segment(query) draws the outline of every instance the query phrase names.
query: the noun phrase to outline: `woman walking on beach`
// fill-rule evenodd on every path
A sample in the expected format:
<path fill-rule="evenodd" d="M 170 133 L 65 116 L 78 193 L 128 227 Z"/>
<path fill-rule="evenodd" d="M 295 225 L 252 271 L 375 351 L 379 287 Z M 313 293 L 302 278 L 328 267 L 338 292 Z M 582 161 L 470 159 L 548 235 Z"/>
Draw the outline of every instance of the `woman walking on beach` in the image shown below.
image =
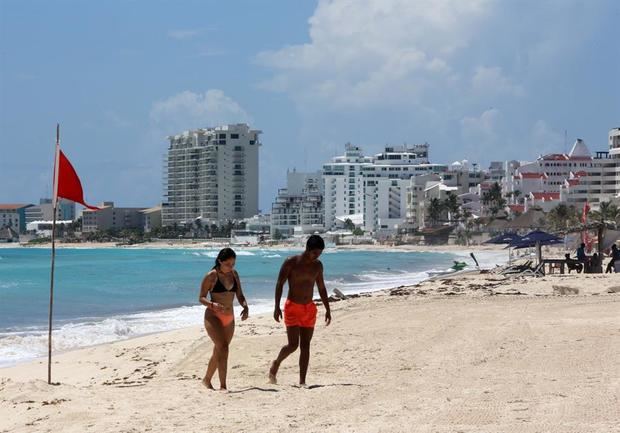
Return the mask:
<path fill-rule="evenodd" d="M 199 298 L 199 302 L 207 307 L 204 318 L 205 328 L 214 345 L 213 352 L 208 364 L 207 370 L 202 382 L 208 389 L 214 389 L 210 382 L 217 369 L 219 377 L 221 390 L 227 390 L 226 380 L 229 345 L 233 337 L 235 324 L 234 319 L 233 303 L 235 295 L 243 310 L 241 314 L 241 320 L 247 320 L 249 312 L 248 305 L 243 293 L 238 273 L 234 270 L 236 255 L 232 248 L 224 248 L 219 252 L 212 270 L 208 272 L 202 281 Z M 209 292 L 211 299 L 206 299 Z"/>

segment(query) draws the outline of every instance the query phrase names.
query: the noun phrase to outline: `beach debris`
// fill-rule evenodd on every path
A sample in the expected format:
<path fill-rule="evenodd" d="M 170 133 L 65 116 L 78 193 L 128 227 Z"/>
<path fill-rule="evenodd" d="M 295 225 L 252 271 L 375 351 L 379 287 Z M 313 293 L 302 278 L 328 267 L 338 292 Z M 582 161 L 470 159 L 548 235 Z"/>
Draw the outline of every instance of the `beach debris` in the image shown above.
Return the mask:
<path fill-rule="evenodd" d="M 491 290 L 489 294 L 489 296 L 498 295 L 527 295 L 527 293 L 524 293 L 518 290 L 514 291 L 500 292 L 493 291 Z"/>
<path fill-rule="evenodd" d="M 60 398 L 62 399 L 55 399 L 48 401 L 42 401 L 42 406 L 51 405 L 57 405 L 67 401 L 69 401 L 70 400 Z"/>
<path fill-rule="evenodd" d="M 400 286 L 400 287 L 390 290 L 389 293 L 390 296 L 404 296 L 408 295 L 412 293 L 412 289 L 406 289 L 405 286 Z"/>
<path fill-rule="evenodd" d="M 611 286 L 613 287 L 609 287 L 607 292 L 610 293 L 620 293 L 620 286 Z"/>
<path fill-rule="evenodd" d="M 554 294 L 563 295 L 567 295 L 572 294 L 576 295 L 579 294 L 579 289 L 574 287 L 557 285 L 552 285 L 553 292 Z"/>
<path fill-rule="evenodd" d="M 333 291 L 336 297 L 341 298 L 339 299 L 346 300 L 347 298 L 347 296 L 337 288 L 334 288 Z"/>

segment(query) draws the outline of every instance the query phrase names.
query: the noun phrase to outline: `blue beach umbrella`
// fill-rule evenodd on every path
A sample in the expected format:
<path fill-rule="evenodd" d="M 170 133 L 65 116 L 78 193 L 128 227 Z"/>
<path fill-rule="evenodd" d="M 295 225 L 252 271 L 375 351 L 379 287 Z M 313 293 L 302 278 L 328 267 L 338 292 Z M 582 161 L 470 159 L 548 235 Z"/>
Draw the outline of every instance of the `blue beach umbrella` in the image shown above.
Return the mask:
<path fill-rule="evenodd" d="M 539 230 L 535 230 L 516 240 L 509 244 L 508 247 L 518 249 L 523 248 L 536 247 L 537 251 L 537 259 L 540 264 L 541 258 L 541 247 L 544 245 L 549 245 L 563 243 L 562 239 L 552 234 Z"/>
<path fill-rule="evenodd" d="M 505 244 L 511 244 L 522 237 L 515 233 L 506 232 L 490 239 L 484 242 L 486 244 L 494 244 L 498 245 Z M 509 245 L 508 259 L 509 265 L 512 260 L 512 254 Z"/>
<path fill-rule="evenodd" d="M 506 232 L 506 233 L 501 234 L 490 239 L 484 242 L 484 243 L 489 244 L 510 244 L 521 238 L 521 236 L 517 235 L 519 234 Z"/>

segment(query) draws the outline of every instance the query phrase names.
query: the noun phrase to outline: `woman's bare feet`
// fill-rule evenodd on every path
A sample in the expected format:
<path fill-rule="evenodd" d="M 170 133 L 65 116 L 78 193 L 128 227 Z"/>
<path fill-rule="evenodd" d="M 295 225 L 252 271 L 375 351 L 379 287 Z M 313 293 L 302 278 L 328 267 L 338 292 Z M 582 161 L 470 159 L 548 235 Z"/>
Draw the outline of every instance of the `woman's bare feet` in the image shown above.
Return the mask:
<path fill-rule="evenodd" d="M 208 381 L 206 377 L 202 379 L 202 383 L 207 389 L 214 390 L 214 388 L 209 380 Z"/>
<path fill-rule="evenodd" d="M 269 376 L 268 374 L 270 384 L 277 384 L 277 380 L 276 376 L 278 371 L 279 366 L 275 360 L 274 360 L 271 365 L 270 369 L 269 370 Z"/>

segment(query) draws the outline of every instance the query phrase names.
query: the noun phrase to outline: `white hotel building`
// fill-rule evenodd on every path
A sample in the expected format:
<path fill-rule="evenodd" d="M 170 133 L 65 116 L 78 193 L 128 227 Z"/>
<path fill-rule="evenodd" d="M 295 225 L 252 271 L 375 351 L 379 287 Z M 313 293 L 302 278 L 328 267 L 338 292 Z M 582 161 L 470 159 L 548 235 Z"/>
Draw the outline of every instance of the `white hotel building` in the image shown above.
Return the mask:
<path fill-rule="evenodd" d="M 407 219 L 411 184 L 411 178 L 422 175 L 444 173 L 449 167 L 444 164 L 430 164 L 428 158 L 429 144 L 395 147 L 386 145 L 384 152 L 375 155 L 373 165 L 362 168 L 364 188 L 364 230 L 374 232 L 384 231 L 391 232 L 402 228 Z"/>
<path fill-rule="evenodd" d="M 231 220 L 240 220 L 258 214 L 258 192 L 259 176 L 258 159 L 260 131 L 251 129 L 247 124 L 230 124 L 211 128 L 199 129 L 168 137 L 170 143 L 167 154 L 164 159 L 164 202 L 162 206 L 162 225 L 185 224 L 191 223 L 200 217 L 205 223 L 216 223 Z"/>
<path fill-rule="evenodd" d="M 278 191 L 278 195 L 272 205 L 270 233 L 273 238 L 277 233 L 284 236 L 289 236 L 295 234 L 311 234 L 317 231 L 321 233 L 324 229 L 323 188 L 322 175 L 321 171 L 310 173 L 297 172 L 297 170 L 287 171 L 287 187 Z"/>
<path fill-rule="evenodd" d="M 513 176 L 509 176 L 505 184 L 506 192 L 520 191 L 526 199 L 526 208 L 530 205 L 540 205 L 546 212 L 562 202 L 578 207 L 582 206 L 587 200 L 592 209 L 597 209 L 600 202 L 617 199 L 620 189 L 620 128 L 613 128 L 609 134 L 609 151 L 599 151 L 593 156 L 583 140 L 577 138 L 569 154 L 550 154 L 541 156 L 534 162 L 521 164 L 516 170 Z"/>
<path fill-rule="evenodd" d="M 363 188 L 362 167 L 372 165 L 373 157 L 364 156 L 360 147 L 347 143 L 345 147 L 345 155 L 334 157 L 331 162 L 323 165 L 323 177 L 325 224 L 327 231 L 337 227 L 337 217 L 341 222 L 345 218 L 349 218 L 358 225 L 362 223 L 363 219 L 364 192 Z"/>
<path fill-rule="evenodd" d="M 331 163 L 323 164 L 323 177 L 325 192 L 325 225 L 327 229 L 334 229 L 348 217 L 358 226 L 363 226 L 364 230 L 374 232 L 396 230 L 404 224 L 407 219 L 409 190 L 411 177 L 432 173 L 439 173 L 447 170 L 447 166 L 442 164 L 429 164 L 428 159 L 428 144 L 395 146 L 386 146 L 384 151 L 372 157 L 363 156 L 361 148 L 347 144 L 345 150 L 345 155 L 333 158 Z"/>

